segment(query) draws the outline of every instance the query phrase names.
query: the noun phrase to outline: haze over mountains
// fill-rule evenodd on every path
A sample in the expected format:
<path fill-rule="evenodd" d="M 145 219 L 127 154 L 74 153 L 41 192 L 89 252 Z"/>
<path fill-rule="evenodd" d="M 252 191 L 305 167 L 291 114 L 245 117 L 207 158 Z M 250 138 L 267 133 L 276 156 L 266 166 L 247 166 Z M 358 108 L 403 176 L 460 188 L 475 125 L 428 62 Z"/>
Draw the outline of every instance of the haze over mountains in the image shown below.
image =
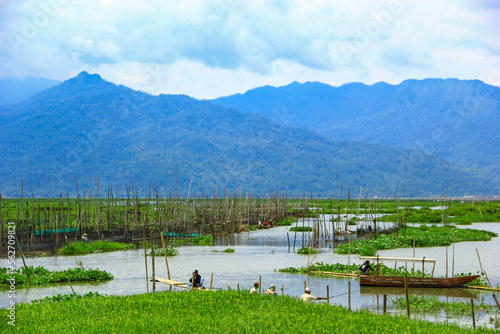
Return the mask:
<path fill-rule="evenodd" d="M 340 87 L 334 87 L 317 82 L 295 83 L 279 88 L 267 86 L 253 89 L 244 93 L 216 99 L 213 102 L 245 112 L 263 115 L 285 126 L 308 128 L 331 139 L 350 140 L 381 144 L 399 148 L 418 149 L 430 154 L 434 154 L 465 167 L 477 168 L 500 175 L 500 88 L 485 84 L 479 80 L 469 81 L 450 79 L 428 79 L 424 80 L 407 80 L 398 85 L 380 83 L 370 86 L 358 83 L 347 84 Z"/>
<path fill-rule="evenodd" d="M 447 188 L 450 195 L 480 194 L 497 194 L 500 189 L 498 178 L 487 172 L 471 168 L 464 168 L 437 156 L 420 151 L 390 147 L 386 145 L 329 139 L 311 130 L 288 127 L 293 119 L 292 113 L 284 113 L 285 120 L 278 124 L 279 116 L 267 118 L 180 95 L 153 96 L 105 81 L 99 76 L 82 72 L 78 76 L 46 90 L 20 103 L 0 107 L 0 191 L 3 196 L 19 196 L 21 192 L 20 182 L 22 178 L 25 195 L 57 196 L 68 191 L 74 195 L 76 178 L 80 190 L 89 190 L 98 176 L 101 186 L 101 195 L 109 183 L 125 192 L 125 185 L 133 183 L 147 190 L 150 181 L 164 196 L 177 188 L 180 196 L 207 191 L 211 195 L 216 187 L 220 194 L 225 187 L 230 191 L 246 191 L 264 194 L 272 190 L 286 191 L 292 195 L 308 191 L 316 196 L 333 196 L 337 190 L 337 171 L 339 186 L 343 184 L 344 197 L 349 186 L 356 192 L 363 188 L 367 196 L 371 196 L 376 188 L 379 195 L 392 196 L 404 186 L 406 195 L 419 196 L 443 195 Z M 337 99 L 331 99 L 343 128 L 334 122 L 334 117 L 319 109 L 323 102 L 317 101 L 318 116 L 310 115 L 299 125 L 306 126 L 324 118 L 327 122 L 320 127 L 346 133 L 359 131 L 357 124 L 337 108 L 358 104 L 349 110 L 363 118 L 362 101 L 345 102 L 340 106 Z M 367 104 L 373 103 L 372 109 L 381 112 L 380 102 L 367 99 Z M 387 118 L 406 118 L 397 114 L 395 107 L 387 114 Z M 295 96 L 302 96 L 299 83 L 287 87 L 297 89 Z M 262 98 L 254 102 L 261 108 L 269 104 Z M 414 123 L 422 123 L 415 109 Z M 310 96 L 317 96 L 316 89 L 311 87 Z M 488 134 L 488 126 L 483 126 L 481 130 Z M 498 117 L 498 109 L 490 111 Z M 291 108 L 282 103 L 283 108 Z"/>
<path fill-rule="evenodd" d="M 0 79 L 0 105 L 5 105 L 18 103 L 42 91 L 61 83 L 60 81 L 43 78 L 27 77 L 29 78 L 14 78 Z"/>

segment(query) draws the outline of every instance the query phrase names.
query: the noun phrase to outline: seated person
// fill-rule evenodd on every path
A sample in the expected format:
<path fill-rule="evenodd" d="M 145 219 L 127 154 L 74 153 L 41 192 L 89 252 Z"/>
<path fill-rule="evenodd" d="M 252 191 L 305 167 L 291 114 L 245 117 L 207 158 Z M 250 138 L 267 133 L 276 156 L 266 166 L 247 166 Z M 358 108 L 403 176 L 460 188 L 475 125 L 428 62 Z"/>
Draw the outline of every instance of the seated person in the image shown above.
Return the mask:
<path fill-rule="evenodd" d="M 276 286 L 277 285 L 273 284 L 265 291 L 265 294 L 270 295 L 275 295 L 277 294 L 276 290 Z"/>
<path fill-rule="evenodd" d="M 364 264 L 359 268 L 360 270 L 362 275 L 369 275 L 370 271 L 374 271 L 374 270 L 369 263 L 369 262 L 367 259 Z"/>
<path fill-rule="evenodd" d="M 259 284 L 258 282 L 254 282 L 254 287 L 250 290 L 250 294 L 254 294 L 254 293 L 258 292 Z"/>
<path fill-rule="evenodd" d="M 189 284 L 187 284 L 188 287 L 199 288 L 203 288 L 203 283 L 204 279 L 199 275 L 198 270 L 194 270 L 193 274 L 192 272 L 192 276 L 189 280 Z M 194 277 L 194 281 L 193 283 L 193 279 Z"/>

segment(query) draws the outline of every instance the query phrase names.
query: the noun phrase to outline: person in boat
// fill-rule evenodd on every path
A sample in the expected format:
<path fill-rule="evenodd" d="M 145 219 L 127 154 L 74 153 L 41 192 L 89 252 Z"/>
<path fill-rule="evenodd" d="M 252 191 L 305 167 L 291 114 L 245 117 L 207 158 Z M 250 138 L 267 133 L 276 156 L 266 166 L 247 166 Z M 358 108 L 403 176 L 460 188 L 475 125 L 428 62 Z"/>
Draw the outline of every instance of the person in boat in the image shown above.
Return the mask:
<path fill-rule="evenodd" d="M 313 300 L 327 300 L 327 298 L 325 297 L 317 297 L 311 294 L 311 290 L 308 286 L 305 290 L 305 292 L 301 297 L 302 301 L 303 301 L 306 303 L 308 303 L 312 301 Z"/>
<path fill-rule="evenodd" d="M 252 294 L 256 293 L 259 287 L 259 283 L 258 282 L 254 282 L 254 287 L 250 290 L 250 294 Z"/>
<path fill-rule="evenodd" d="M 359 268 L 361 272 L 362 275 L 369 275 L 370 271 L 374 271 L 374 270 L 371 266 L 368 260 L 366 260 L 364 264 Z"/>
<path fill-rule="evenodd" d="M 271 284 L 271 285 L 265 292 L 265 294 L 270 295 L 277 295 L 276 289 L 276 285 L 275 284 Z"/>
<path fill-rule="evenodd" d="M 190 283 L 187 285 L 188 287 L 199 288 L 203 288 L 203 279 L 199 273 L 198 274 L 198 270 L 194 270 L 193 274 L 192 272 L 192 276 L 189 280 Z"/>
<path fill-rule="evenodd" d="M 269 226 L 269 222 L 267 220 L 264 222 L 264 226 Z"/>
<path fill-rule="evenodd" d="M 88 240 L 87 234 L 85 232 L 82 237 L 81 236 L 82 241 L 87 242 Z"/>

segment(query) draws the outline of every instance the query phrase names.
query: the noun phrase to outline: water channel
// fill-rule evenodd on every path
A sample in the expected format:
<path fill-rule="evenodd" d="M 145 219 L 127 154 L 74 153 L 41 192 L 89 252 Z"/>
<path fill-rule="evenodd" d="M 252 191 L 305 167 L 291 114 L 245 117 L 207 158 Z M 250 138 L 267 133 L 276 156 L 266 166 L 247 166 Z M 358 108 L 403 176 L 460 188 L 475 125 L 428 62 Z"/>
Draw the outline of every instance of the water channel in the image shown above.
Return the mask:
<path fill-rule="evenodd" d="M 382 313 L 382 302 L 384 293 L 388 295 L 388 300 L 402 296 L 403 292 L 398 289 L 361 288 L 357 278 L 339 278 L 324 276 L 281 273 L 277 269 L 288 267 L 300 267 L 314 262 L 335 263 L 362 263 L 358 255 L 345 255 L 335 254 L 330 246 L 321 249 L 320 254 L 310 256 L 297 254 L 296 250 L 302 246 L 302 236 L 307 234 L 289 232 L 290 246 L 289 250 L 287 234 L 290 227 L 274 227 L 276 228 L 239 233 L 217 241 L 216 246 L 178 246 L 179 255 L 168 258 L 171 279 L 185 282 L 196 268 L 204 278 L 206 287 L 213 272 L 213 287 L 220 289 L 249 289 L 261 276 L 263 292 L 272 284 L 276 284 L 280 295 L 282 285 L 285 294 L 299 297 L 303 292 L 304 280 L 315 296 L 326 296 L 327 286 L 330 292 L 330 303 L 347 307 L 349 303 L 348 286 L 350 281 L 351 293 L 350 303 L 353 310 L 367 309 L 375 313 Z M 76 266 L 80 260 L 85 268 L 97 268 L 109 272 L 114 276 L 114 280 L 102 283 L 73 283 L 72 287 L 79 295 L 91 291 L 103 294 L 124 295 L 145 293 L 147 289 L 152 290 L 152 282 L 147 283 L 143 250 L 135 249 L 108 253 L 97 253 L 80 256 L 62 256 L 30 257 L 26 258 L 26 265 L 41 266 L 51 270 L 61 270 Z M 468 242 L 456 243 L 454 247 L 416 248 L 415 257 L 424 257 L 436 260 L 435 276 L 446 276 L 446 260 L 448 256 L 448 272 L 451 276 L 453 258 L 455 273 L 475 273 L 480 270 L 476 249 L 480 254 L 483 267 L 493 285 L 500 285 L 500 267 L 497 263 L 500 252 L 500 237 L 486 242 Z M 494 304 L 491 292 L 471 292 L 465 289 L 411 289 L 409 293 L 437 295 L 444 300 L 470 302 L 471 297 L 478 303 Z M 73 293 L 68 283 L 58 285 L 23 288 L 16 290 L 16 303 L 26 302 L 52 295 Z M 413 248 L 380 251 L 379 256 L 406 257 L 413 257 Z M 472 319 L 447 319 L 443 313 L 439 315 L 423 316 L 432 321 L 443 322 L 456 322 L 467 325 L 472 325 Z M 477 223 L 472 225 L 460 227 L 487 230 L 500 234 L 500 223 Z M 156 257 L 155 264 L 157 276 L 167 278 L 167 272 L 164 257 Z M 476 312 L 476 325 L 486 324 L 491 315 Z M 156 282 L 156 292 L 171 290 L 169 286 Z M 1 298 L 0 307 L 8 307 L 8 298 Z M 304 225 L 312 225 L 313 219 L 304 219 Z M 228 247 L 235 249 L 234 253 L 221 252 Z M 388 313 L 405 313 L 389 307 Z M 148 269 L 151 276 L 151 259 L 148 257 Z M 295 237 L 295 253 L 292 249 Z M 16 265 L 22 265 L 19 258 Z"/>

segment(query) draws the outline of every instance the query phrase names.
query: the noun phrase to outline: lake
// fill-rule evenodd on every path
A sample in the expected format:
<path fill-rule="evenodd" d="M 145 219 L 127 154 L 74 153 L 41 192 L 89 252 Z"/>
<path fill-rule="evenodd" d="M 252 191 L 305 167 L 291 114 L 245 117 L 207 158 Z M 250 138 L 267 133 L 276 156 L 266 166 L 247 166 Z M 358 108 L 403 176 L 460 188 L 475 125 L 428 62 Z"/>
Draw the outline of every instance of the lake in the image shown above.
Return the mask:
<path fill-rule="evenodd" d="M 178 246 L 179 255 L 168 258 L 171 279 L 186 282 L 195 268 L 205 279 L 205 286 L 209 285 L 212 272 L 213 274 L 213 287 L 217 289 L 250 289 L 255 281 L 262 280 L 262 293 L 272 284 L 276 285 L 280 294 L 282 285 L 285 294 L 299 297 L 303 293 L 304 281 L 312 290 L 312 294 L 318 296 L 326 296 L 329 285 L 330 303 L 347 307 L 349 302 L 348 287 L 350 281 L 351 297 L 350 301 L 352 309 L 368 309 L 373 312 L 382 313 L 382 295 L 386 294 L 391 298 L 401 297 L 401 290 L 359 287 L 359 279 L 283 273 L 276 271 L 282 268 L 304 266 L 313 262 L 336 263 L 362 263 L 358 255 L 345 255 L 335 254 L 331 248 L 322 248 L 320 254 L 308 256 L 294 253 L 292 248 L 289 253 L 287 233 L 290 227 L 275 227 L 270 229 L 239 233 L 216 241 L 216 246 Z M 85 268 L 98 268 L 114 274 L 114 280 L 102 283 L 72 283 L 73 290 L 81 295 L 91 291 L 105 294 L 124 295 L 145 293 L 148 287 L 152 292 L 152 283 L 146 280 L 144 249 L 135 249 L 108 253 L 97 253 L 79 256 L 63 256 L 31 257 L 26 258 L 27 265 L 42 266 L 51 270 L 61 270 L 76 266 L 80 260 Z M 493 285 L 500 284 L 500 266 L 496 263 L 500 252 L 500 241 L 498 237 L 486 242 L 464 242 L 448 247 L 448 272 L 451 276 L 453 257 L 455 273 L 476 273 L 480 269 L 476 248 L 480 254 L 483 267 Z M 470 302 L 470 298 L 475 298 L 476 302 L 494 303 L 491 292 L 481 292 L 474 294 L 464 289 L 418 289 L 409 291 L 412 293 L 437 295 L 450 301 L 462 300 Z M 69 284 L 59 284 L 51 286 L 20 288 L 16 291 L 16 303 L 25 302 L 57 294 L 71 294 L 72 290 Z M 435 276 L 444 276 L 446 272 L 446 247 L 431 247 L 429 248 L 416 248 L 415 257 L 424 257 L 436 260 Z M 379 256 L 413 257 L 413 248 L 380 251 Z M 500 223 L 479 223 L 471 226 L 459 226 L 459 228 L 472 228 L 493 231 L 500 234 Z M 155 257 L 156 276 L 168 278 L 164 257 Z M 295 251 L 302 246 L 302 236 L 307 235 L 298 231 L 295 243 Z M 171 290 L 169 286 L 156 282 L 156 292 Z M 431 316 L 430 321 L 456 321 L 440 316 Z M 479 324 L 489 320 L 488 316 L 479 313 Z M 2 297 L 0 307 L 7 307 L 9 300 Z M 295 232 L 289 232 L 291 247 L 293 247 Z M 471 324 L 471 319 L 455 320 L 464 324 Z M 304 219 L 304 226 L 312 224 L 313 219 Z M 148 269 L 151 276 L 151 258 L 148 256 Z M 227 248 L 235 249 L 234 253 L 221 252 Z M 16 262 L 17 266 L 23 264 L 19 257 Z M 388 312 L 394 313 L 397 311 L 389 309 Z"/>

